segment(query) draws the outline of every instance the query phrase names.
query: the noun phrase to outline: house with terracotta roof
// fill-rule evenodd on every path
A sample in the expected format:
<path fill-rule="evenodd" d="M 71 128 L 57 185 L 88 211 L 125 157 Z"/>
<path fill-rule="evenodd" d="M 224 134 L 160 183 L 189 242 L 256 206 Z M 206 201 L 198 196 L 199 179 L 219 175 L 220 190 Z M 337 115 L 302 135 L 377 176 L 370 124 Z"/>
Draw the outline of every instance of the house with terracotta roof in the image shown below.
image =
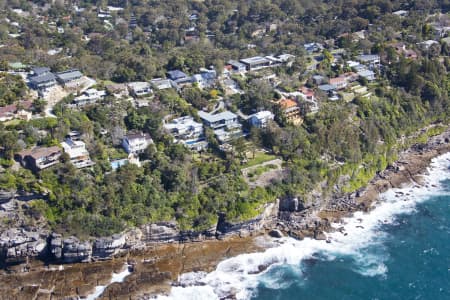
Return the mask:
<path fill-rule="evenodd" d="M 299 125 L 303 123 L 303 120 L 301 116 L 301 112 L 300 108 L 297 103 L 297 102 L 291 99 L 283 99 L 278 102 L 278 104 L 282 110 L 283 115 L 289 123 L 293 124 L 294 125 Z"/>

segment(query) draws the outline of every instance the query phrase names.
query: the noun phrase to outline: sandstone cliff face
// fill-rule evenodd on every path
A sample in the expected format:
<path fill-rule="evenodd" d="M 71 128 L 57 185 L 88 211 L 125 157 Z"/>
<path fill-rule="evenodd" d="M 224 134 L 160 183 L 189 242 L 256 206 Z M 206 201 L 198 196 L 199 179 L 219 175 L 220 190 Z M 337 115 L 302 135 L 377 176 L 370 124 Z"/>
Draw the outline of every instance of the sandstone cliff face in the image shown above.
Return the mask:
<path fill-rule="evenodd" d="M 44 254 L 47 248 L 47 240 L 48 232 L 29 231 L 22 228 L 12 228 L 0 233 L 0 260 L 17 263 L 18 262 L 24 262 L 27 257 L 31 257 L 40 256 Z"/>
<path fill-rule="evenodd" d="M 46 260 L 61 263 L 67 263 L 86 262 L 109 259 L 131 250 L 143 249 L 146 245 L 153 244 L 187 242 L 193 242 L 216 239 L 236 234 L 242 237 L 248 236 L 255 232 L 273 224 L 278 212 L 278 202 L 265 205 L 262 213 L 256 218 L 252 220 L 238 223 L 230 223 L 225 221 L 225 215 L 220 219 L 217 225 L 209 229 L 200 232 L 194 231 L 181 231 L 175 222 L 163 222 L 144 225 L 142 228 L 135 228 L 122 233 L 86 241 L 82 241 L 73 236 L 64 238 L 59 234 L 44 230 L 28 231 L 22 228 L 14 228 L 0 233 L 0 262 L 7 263 L 25 262 L 28 257 L 40 257 Z"/>

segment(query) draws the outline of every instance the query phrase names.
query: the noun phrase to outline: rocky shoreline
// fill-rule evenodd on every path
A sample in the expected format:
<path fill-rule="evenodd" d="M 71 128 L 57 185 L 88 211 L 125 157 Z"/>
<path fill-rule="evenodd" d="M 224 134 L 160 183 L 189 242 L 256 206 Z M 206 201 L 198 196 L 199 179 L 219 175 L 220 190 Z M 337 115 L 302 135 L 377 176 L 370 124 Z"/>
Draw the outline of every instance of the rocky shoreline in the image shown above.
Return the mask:
<path fill-rule="evenodd" d="M 87 296 L 98 285 L 108 285 L 112 272 L 118 273 L 128 263 L 134 271 L 121 283 L 115 283 L 108 286 L 101 297 L 105 299 L 126 297 L 132 299 L 138 299 L 146 295 L 165 293 L 169 291 L 171 282 L 176 281 L 180 274 L 193 271 L 210 271 L 222 260 L 239 254 L 262 250 L 267 242 L 267 233 L 273 236 L 289 235 L 296 238 L 313 237 L 317 239 L 325 239 L 324 231 L 331 230 L 330 224 L 357 211 L 368 211 L 379 194 L 391 188 L 400 187 L 406 183 L 420 183 L 420 176 L 434 157 L 450 151 L 450 129 L 441 134 L 433 137 L 424 145 L 416 145 L 401 154 L 397 162 L 376 176 L 366 188 L 355 193 L 344 195 L 335 195 L 319 206 L 304 207 L 297 199 L 285 199 L 266 206 L 263 213 L 254 220 L 238 224 L 228 224 L 222 218 L 216 228 L 203 232 L 180 232 L 175 223 L 165 223 L 151 224 L 110 237 L 83 242 L 74 237 L 63 238 L 59 235 L 43 230 L 37 231 L 30 227 L 8 230 L 0 234 L 0 253 L 7 264 L 0 275 L 3 284 L 0 288 L 0 294 L 16 299 L 59 299 L 65 297 L 77 298 Z"/>

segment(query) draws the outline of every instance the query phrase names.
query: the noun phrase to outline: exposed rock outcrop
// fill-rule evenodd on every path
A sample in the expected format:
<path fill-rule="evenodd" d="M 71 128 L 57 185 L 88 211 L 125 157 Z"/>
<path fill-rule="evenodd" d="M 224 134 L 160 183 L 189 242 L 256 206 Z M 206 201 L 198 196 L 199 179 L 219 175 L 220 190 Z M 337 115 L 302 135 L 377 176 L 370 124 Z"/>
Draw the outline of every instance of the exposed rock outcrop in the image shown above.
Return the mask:
<path fill-rule="evenodd" d="M 12 228 L 0 233 L 0 258 L 5 262 L 16 263 L 25 261 L 27 257 L 41 256 L 46 252 L 48 232 L 29 231 L 22 228 Z"/>

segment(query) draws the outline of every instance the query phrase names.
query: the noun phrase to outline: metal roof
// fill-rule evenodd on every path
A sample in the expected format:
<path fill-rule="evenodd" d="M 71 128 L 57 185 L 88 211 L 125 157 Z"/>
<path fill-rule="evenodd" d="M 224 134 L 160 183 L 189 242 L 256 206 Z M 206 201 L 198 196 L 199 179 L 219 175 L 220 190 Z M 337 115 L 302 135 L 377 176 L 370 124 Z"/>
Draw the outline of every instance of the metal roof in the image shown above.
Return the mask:
<path fill-rule="evenodd" d="M 200 111 L 198 113 L 199 117 L 208 122 L 211 123 L 220 122 L 218 121 L 233 119 L 237 118 L 237 115 L 229 111 L 226 111 L 213 115 L 206 112 Z"/>
<path fill-rule="evenodd" d="M 76 70 L 68 70 L 70 71 L 61 72 L 56 75 L 58 79 L 65 82 L 77 79 L 82 77 L 83 75 L 80 71 Z"/>

